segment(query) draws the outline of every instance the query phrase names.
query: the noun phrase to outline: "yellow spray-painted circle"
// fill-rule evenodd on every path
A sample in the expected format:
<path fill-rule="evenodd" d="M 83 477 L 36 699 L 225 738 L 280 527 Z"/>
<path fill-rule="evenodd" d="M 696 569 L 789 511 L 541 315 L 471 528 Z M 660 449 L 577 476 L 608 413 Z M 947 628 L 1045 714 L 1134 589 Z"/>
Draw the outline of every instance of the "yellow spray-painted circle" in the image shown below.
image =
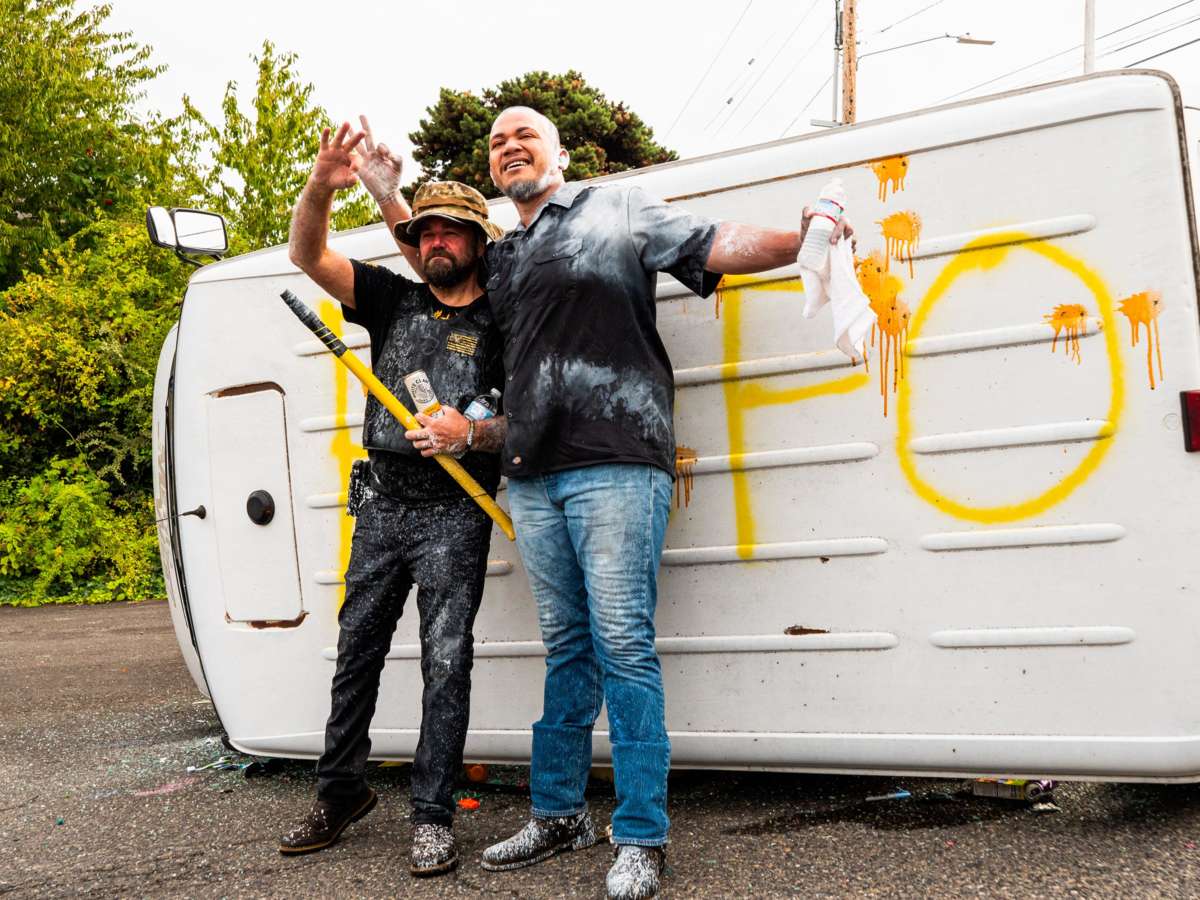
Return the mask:
<path fill-rule="evenodd" d="M 926 293 L 909 324 L 909 341 L 917 339 L 931 312 L 957 279 L 968 272 L 996 268 L 1014 248 L 1033 251 L 1079 278 L 1094 296 L 1103 325 L 1103 333 L 1110 371 L 1111 397 L 1106 419 L 1109 425 L 1076 468 L 1046 491 L 1015 504 L 983 507 L 968 505 L 943 494 L 920 476 L 912 450 L 911 379 L 916 367 L 910 364 L 909 377 L 899 383 L 897 401 L 897 452 L 901 470 L 918 496 L 943 512 L 961 519 L 988 524 L 1011 522 L 1040 514 L 1066 499 L 1095 472 L 1110 448 L 1124 404 L 1124 385 L 1112 297 L 1100 276 L 1078 258 L 1047 242 L 1031 240 L 1028 235 L 1015 232 L 1002 235 L 991 235 L 968 244 L 943 270 Z"/>

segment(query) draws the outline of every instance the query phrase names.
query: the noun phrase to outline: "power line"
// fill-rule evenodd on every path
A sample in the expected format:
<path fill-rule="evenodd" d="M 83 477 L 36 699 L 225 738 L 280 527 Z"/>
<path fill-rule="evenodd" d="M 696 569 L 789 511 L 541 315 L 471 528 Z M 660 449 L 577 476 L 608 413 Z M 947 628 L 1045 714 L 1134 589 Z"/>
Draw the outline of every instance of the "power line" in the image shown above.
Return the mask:
<path fill-rule="evenodd" d="M 741 89 L 741 83 L 744 77 L 748 83 L 749 79 L 748 73 L 755 62 L 757 57 L 752 57 L 747 64 L 747 69 L 738 75 L 726 90 L 721 93 L 723 97 L 727 92 L 729 95 L 719 107 L 717 112 L 707 124 L 704 131 L 708 131 L 713 125 L 725 112 L 725 108 L 732 104 L 734 98 Z"/>
<path fill-rule="evenodd" d="M 1197 16 L 1163 28 L 1153 33 L 1107 51 L 1103 55 L 1110 55 L 1154 39 L 1184 26 L 1200 21 L 1200 16 Z"/>
<path fill-rule="evenodd" d="M 748 127 L 762 112 L 800 66 L 820 43 L 832 27 L 832 24 L 827 24 L 811 45 L 802 53 L 792 68 L 776 86 L 759 108 L 746 123 L 744 127 Z M 833 78 L 830 76 L 826 83 Z"/>
<path fill-rule="evenodd" d="M 935 2 L 931 3 L 924 7 L 872 33 L 872 35 L 876 35 L 881 34 L 911 19 L 916 17 L 929 10 L 945 2 L 945 0 L 935 0 Z"/>
<path fill-rule="evenodd" d="M 669 136 L 692 101 L 722 54 L 753 4 L 754 0 L 750 0 L 745 7 L 706 70 L 681 108 L 665 134 L 664 139 Z"/>
<path fill-rule="evenodd" d="M 966 89 L 954 92 L 955 93 L 942 97 L 938 103 L 943 103 L 956 97 L 960 97 L 965 94 L 971 94 L 971 92 L 1003 80 L 1020 72 L 1024 72 L 1035 66 L 1039 66 L 1053 59 L 1057 59 L 1077 50 L 1085 44 L 1076 43 L 1074 47 L 1070 47 L 1057 53 L 1053 53 L 1027 65 L 1016 68 L 1011 72 L 1005 72 L 978 84 Z M 1197 0 L 1184 0 L 1180 4 L 1176 4 L 1142 18 L 1121 27 L 1108 32 L 1108 34 L 1101 35 L 1096 40 L 1103 40 L 1103 38 L 1118 34 L 1123 31 L 1127 31 L 1145 22 L 1150 22 L 1151 19 L 1156 19 L 1160 16 L 1165 16 L 1166 13 L 1173 12 L 1179 8 L 1192 5 Z"/>
<path fill-rule="evenodd" d="M 1169 49 L 1129 64 L 1122 68 L 1130 68 L 1170 53 L 1187 46 L 1200 42 L 1200 37 L 1176 46 Z"/>
<path fill-rule="evenodd" d="M 1200 20 L 1200 15 L 1159 29 L 1130 42 L 1104 50 L 1096 55 L 1098 59 L 1122 52 L 1131 47 L 1159 37 Z M 1073 62 L 1065 67 L 1060 67 L 1045 76 L 1039 76 L 1039 80 L 1046 81 L 1055 80 L 1077 69 L 1077 63 Z M 1025 82 L 1025 84 L 1031 84 L 1036 82 Z"/>
<path fill-rule="evenodd" d="M 776 51 L 767 64 L 762 70 L 738 103 L 729 113 L 729 118 L 721 125 L 721 131 L 728 126 L 740 107 L 761 82 L 785 48 L 790 44 L 808 18 L 815 9 L 820 0 L 813 1 L 784 41 Z"/>
<path fill-rule="evenodd" d="M 1116 54 L 1137 45 L 1157 38 L 1199 21 L 1200 15 L 1159 29 L 1147 35 L 1124 44 L 1105 50 L 1097 55 L 1097 58 L 1102 58 Z M 1059 68 L 1049 75 L 1039 77 L 1044 81 L 1054 80 L 1075 70 L 1078 66 L 1074 62 L 1064 68 Z M 1122 66 L 1128 68 L 1137 63 Z"/>
<path fill-rule="evenodd" d="M 743 80 L 748 80 L 749 72 L 757 60 L 759 53 L 752 55 L 746 64 L 746 69 L 739 70 L 736 76 L 718 96 L 735 95 L 740 88 Z"/>
<path fill-rule="evenodd" d="M 808 109 L 824 89 L 829 85 L 832 80 L 832 75 L 829 75 L 809 100 L 792 121 L 788 124 L 780 135 L 780 138 L 784 137 L 787 133 Z"/>

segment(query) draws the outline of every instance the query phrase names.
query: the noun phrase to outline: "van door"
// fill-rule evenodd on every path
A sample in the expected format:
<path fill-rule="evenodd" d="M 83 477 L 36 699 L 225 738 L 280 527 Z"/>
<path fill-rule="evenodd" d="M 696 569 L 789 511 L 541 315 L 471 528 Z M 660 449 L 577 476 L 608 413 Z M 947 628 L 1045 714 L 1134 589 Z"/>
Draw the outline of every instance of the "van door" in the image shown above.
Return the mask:
<path fill-rule="evenodd" d="M 299 622 L 303 612 L 293 518 L 284 397 L 281 387 L 272 383 L 252 385 L 218 391 L 208 397 L 207 408 L 212 507 L 210 513 L 216 533 L 219 567 L 228 620 L 236 622 L 269 623 Z"/>

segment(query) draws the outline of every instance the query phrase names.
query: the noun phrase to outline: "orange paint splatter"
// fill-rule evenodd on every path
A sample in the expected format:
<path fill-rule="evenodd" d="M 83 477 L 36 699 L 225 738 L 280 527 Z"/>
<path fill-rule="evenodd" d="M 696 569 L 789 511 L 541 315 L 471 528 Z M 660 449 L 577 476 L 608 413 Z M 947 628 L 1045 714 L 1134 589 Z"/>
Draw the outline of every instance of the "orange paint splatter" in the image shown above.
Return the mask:
<path fill-rule="evenodd" d="M 875 312 L 877 320 L 883 316 L 897 298 L 904 285 L 899 278 L 888 271 L 887 259 L 881 251 L 876 250 L 871 252 L 866 258 L 855 258 L 855 269 L 858 282 L 864 293 L 868 297 L 871 309 Z M 871 346 L 875 345 L 877 324 L 873 324 L 870 339 Z"/>
<path fill-rule="evenodd" d="M 1131 327 L 1132 346 L 1138 346 L 1140 334 L 1140 326 L 1145 325 L 1147 337 L 1147 360 L 1150 388 L 1155 390 L 1154 362 L 1157 358 L 1159 382 L 1164 378 L 1158 320 L 1163 307 L 1161 295 L 1158 291 L 1144 291 L 1129 296 L 1119 302 L 1118 308 L 1129 320 Z"/>
<path fill-rule="evenodd" d="M 726 286 L 726 279 L 723 275 L 718 282 L 714 292 L 714 311 L 716 319 L 720 320 L 720 308 Z"/>
<path fill-rule="evenodd" d="M 885 267 L 894 259 L 901 261 L 908 260 L 910 276 L 914 278 L 913 255 L 918 245 L 922 225 L 920 217 L 915 211 L 898 211 L 877 222 L 881 227 L 882 234 L 886 241 Z"/>
<path fill-rule="evenodd" d="M 908 158 L 903 154 L 875 161 L 869 165 L 879 180 L 878 200 L 886 202 L 889 186 L 893 193 L 904 189 L 904 183 L 908 166 Z"/>
<path fill-rule="evenodd" d="M 877 313 L 878 318 L 877 323 L 880 334 L 880 387 L 885 418 L 888 413 L 888 393 L 887 386 L 889 366 L 889 358 L 891 363 L 892 391 L 897 391 L 899 382 L 905 377 L 904 355 L 907 338 L 908 325 L 911 315 L 909 308 L 903 301 L 894 298 L 881 313 Z"/>
<path fill-rule="evenodd" d="M 1054 332 L 1054 339 L 1052 343 L 1052 352 L 1056 352 L 1057 342 L 1061 333 L 1065 331 L 1066 337 L 1064 346 L 1067 357 L 1079 364 L 1081 360 L 1079 338 L 1086 331 L 1087 321 L 1087 312 L 1084 306 L 1077 304 L 1061 304 L 1054 307 L 1052 312 L 1044 316 L 1044 320 L 1051 326 Z"/>
<path fill-rule="evenodd" d="M 696 451 L 685 446 L 677 445 L 676 449 L 675 460 L 676 479 L 675 492 L 676 507 L 679 508 L 682 490 L 683 504 L 686 508 L 690 503 L 693 485 L 693 470 L 698 458 Z"/>

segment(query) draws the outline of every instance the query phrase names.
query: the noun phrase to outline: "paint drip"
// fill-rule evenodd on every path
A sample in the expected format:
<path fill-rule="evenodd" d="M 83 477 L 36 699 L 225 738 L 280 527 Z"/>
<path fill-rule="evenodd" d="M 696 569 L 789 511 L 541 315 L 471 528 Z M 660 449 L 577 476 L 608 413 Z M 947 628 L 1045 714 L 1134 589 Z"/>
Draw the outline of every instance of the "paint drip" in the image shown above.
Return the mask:
<path fill-rule="evenodd" d="M 692 493 L 694 474 L 694 467 L 698 459 L 696 451 L 685 446 L 676 445 L 675 466 L 676 476 L 675 493 L 676 509 L 680 506 L 681 492 L 684 507 L 689 506 Z"/>
<path fill-rule="evenodd" d="M 908 166 L 908 157 L 904 155 L 898 155 L 879 160 L 870 164 L 870 168 L 872 169 L 879 181 L 878 197 L 879 201 L 886 201 L 889 188 L 894 193 L 904 189 L 904 183 Z"/>
<path fill-rule="evenodd" d="M 1087 323 L 1087 312 L 1084 306 L 1077 304 L 1061 304 L 1054 307 L 1052 312 L 1044 316 L 1044 320 L 1050 325 L 1054 332 L 1054 339 L 1052 343 L 1052 352 L 1056 352 L 1057 343 L 1060 335 L 1065 332 L 1064 348 L 1068 359 L 1073 359 L 1077 365 L 1081 363 L 1079 338 L 1086 333 Z"/>
<path fill-rule="evenodd" d="M 885 267 L 889 264 L 891 259 L 908 262 L 910 278 L 914 277 L 913 255 L 918 245 L 922 224 L 920 217 L 915 211 L 898 211 L 877 222 L 880 226 L 886 242 Z"/>
<path fill-rule="evenodd" d="M 1155 390 L 1154 362 L 1157 358 L 1159 382 L 1163 380 L 1163 369 L 1158 319 L 1163 307 L 1161 295 L 1158 291 L 1144 291 L 1129 296 L 1119 302 L 1119 311 L 1127 317 L 1131 326 L 1132 346 L 1136 347 L 1139 342 L 1141 325 L 1145 325 L 1147 338 L 1147 363 L 1150 388 Z"/>
<path fill-rule="evenodd" d="M 877 320 L 872 326 L 870 338 L 871 346 L 875 346 L 876 331 L 878 327 L 878 321 L 896 300 L 903 286 L 903 282 L 899 278 L 888 271 L 887 259 L 881 251 L 875 249 L 866 258 L 855 258 L 855 269 L 857 280 L 868 300 Z"/>
<path fill-rule="evenodd" d="M 716 286 L 714 293 L 714 313 L 716 319 L 720 320 L 720 311 L 724 293 L 727 289 L 726 281 L 726 277 L 722 275 Z"/>
<path fill-rule="evenodd" d="M 878 315 L 877 323 L 880 333 L 880 386 L 884 416 L 888 415 L 888 395 L 887 384 L 890 359 L 893 392 L 897 391 L 899 381 L 905 377 L 904 357 L 907 338 L 908 326 L 911 315 L 908 305 L 898 299 L 893 299 Z"/>

